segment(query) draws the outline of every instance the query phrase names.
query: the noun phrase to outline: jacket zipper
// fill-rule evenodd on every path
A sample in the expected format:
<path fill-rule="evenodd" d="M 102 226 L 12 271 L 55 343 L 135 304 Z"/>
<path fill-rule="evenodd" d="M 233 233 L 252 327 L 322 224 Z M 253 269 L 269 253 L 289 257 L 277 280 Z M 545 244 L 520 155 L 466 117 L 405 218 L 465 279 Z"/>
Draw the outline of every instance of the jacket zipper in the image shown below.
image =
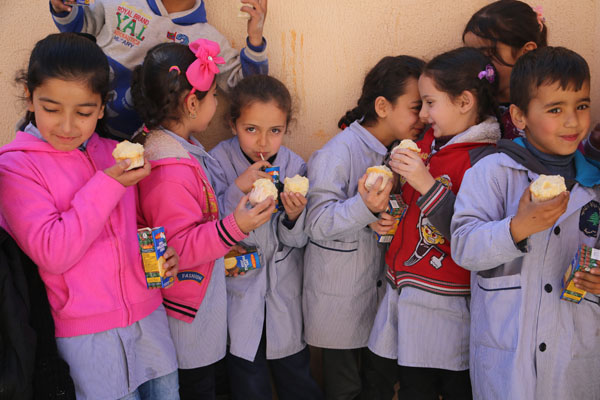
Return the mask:
<path fill-rule="evenodd" d="M 120 259 L 120 249 L 118 241 L 113 239 L 113 241 L 116 251 L 117 255 L 118 267 L 118 277 L 120 293 L 121 294 L 120 298 L 121 304 L 125 311 L 125 321 L 127 325 L 130 325 L 130 317 L 131 313 L 127 304 L 125 300 L 125 293 L 123 287 L 122 277 L 121 275 L 122 271 Z M 96 171 L 96 167 L 86 148 L 83 152 L 92 166 L 92 177 Z M 115 239 L 117 236 L 115 231 L 111 220 L 111 216 L 109 214 L 108 223 L 110 232 Z"/>

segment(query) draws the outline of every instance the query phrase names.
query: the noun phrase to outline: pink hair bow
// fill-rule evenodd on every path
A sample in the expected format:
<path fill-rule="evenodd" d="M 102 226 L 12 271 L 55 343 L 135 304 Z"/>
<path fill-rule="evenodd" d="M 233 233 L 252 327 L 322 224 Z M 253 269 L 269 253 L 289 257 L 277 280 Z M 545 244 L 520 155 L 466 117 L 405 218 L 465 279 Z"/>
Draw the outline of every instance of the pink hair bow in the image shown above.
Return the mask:
<path fill-rule="evenodd" d="M 221 57 L 219 57 L 220 47 L 216 42 L 204 39 L 198 39 L 189 44 L 190 50 L 194 53 L 197 59 L 189 66 L 186 72 L 186 77 L 193 88 L 191 94 L 196 90 L 203 91 L 208 91 L 212 85 L 215 75 L 219 73 L 218 64 L 225 64 L 225 60 Z"/>

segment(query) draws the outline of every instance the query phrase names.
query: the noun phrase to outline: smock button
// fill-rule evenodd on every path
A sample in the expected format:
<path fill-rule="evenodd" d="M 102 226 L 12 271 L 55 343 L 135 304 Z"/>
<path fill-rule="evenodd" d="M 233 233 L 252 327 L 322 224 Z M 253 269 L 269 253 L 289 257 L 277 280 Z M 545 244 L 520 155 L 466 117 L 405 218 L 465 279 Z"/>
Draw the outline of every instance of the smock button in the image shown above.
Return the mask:
<path fill-rule="evenodd" d="M 542 342 L 539 346 L 539 350 L 542 352 L 544 352 L 546 349 L 546 344 Z"/>
<path fill-rule="evenodd" d="M 377 287 L 381 287 L 382 285 L 382 280 L 378 280 L 377 283 Z"/>
<path fill-rule="evenodd" d="M 561 230 L 559 226 L 556 226 L 554 230 L 554 234 L 557 235 L 559 235 Z"/>
<path fill-rule="evenodd" d="M 544 288 L 547 293 L 551 293 L 553 289 L 551 284 L 546 284 L 544 287 Z"/>

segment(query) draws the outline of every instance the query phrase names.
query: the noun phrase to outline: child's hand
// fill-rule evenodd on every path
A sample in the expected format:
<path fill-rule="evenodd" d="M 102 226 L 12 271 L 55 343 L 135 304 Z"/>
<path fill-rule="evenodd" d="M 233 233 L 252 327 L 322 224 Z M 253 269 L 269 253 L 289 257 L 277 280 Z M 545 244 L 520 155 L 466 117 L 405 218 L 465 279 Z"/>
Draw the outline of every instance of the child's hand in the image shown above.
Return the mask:
<path fill-rule="evenodd" d="M 246 4 L 246 6 L 242 7 L 241 11 L 248 13 L 251 17 L 248 23 L 247 31 L 250 44 L 256 47 L 260 47 L 263 42 L 263 29 L 267 11 L 267 0 L 241 0 L 241 2 Z"/>
<path fill-rule="evenodd" d="M 72 8 L 70 5 L 74 5 L 76 1 L 70 0 L 50 0 L 53 9 L 56 13 L 69 12 L 70 12 Z"/>
<path fill-rule="evenodd" d="M 367 178 L 367 174 L 365 174 L 358 180 L 358 191 L 366 206 L 371 212 L 376 214 L 384 211 L 387 209 L 389 198 L 393 185 L 391 179 L 387 184 L 382 191 L 378 192 L 377 190 L 380 186 L 382 182 L 382 178 L 380 176 L 375 182 L 370 191 L 365 187 L 365 182 Z"/>
<path fill-rule="evenodd" d="M 165 260 L 163 267 L 166 271 L 164 275 L 167 277 L 176 277 L 178 272 L 179 264 L 179 257 L 175 249 L 169 246 L 164 254 Z M 172 285 L 166 286 L 171 288 Z"/>
<path fill-rule="evenodd" d="M 272 165 L 266 161 L 258 161 L 253 164 L 245 171 L 235 179 L 235 184 L 245 195 L 251 191 L 253 183 L 260 178 L 264 178 L 271 179 L 271 175 L 261 170 L 261 168 L 267 168 Z"/>
<path fill-rule="evenodd" d="M 518 243 L 533 234 L 551 228 L 561 215 L 566 211 L 569 199 L 569 192 L 564 192 L 553 199 L 536 203 L 531 200 L 531 193 L 528 185 L 519 202 L 517 214 L 512 219 L 510 223 L 510 232 L 515 243 Z"/>
<path fill-rule="evenodd" d="M 404 177 L 409 184 L 422 195 L 426 193 L 432 188 L 435 183 L 435 180 L 432 176 L 420 157 L 419 153 L 406 149 L 399 149 L 394 151 L 389 164 L 392 171 Z"/>
<path fill-rule="evenodd" d="M 589 140 L 592 146 L 597 149 L 600 149 L 600 123 L 594 127 L 590 134 Z"/>
<path fill-rule="evenodd" d="M 246 206 L 249 195 L 245 195 L 240 201 L 233 213 L 235 221 L 242 232 L 246 234 L 259 227 L 269 220 L 272 216 L 276 205 L 272 197 L 269 197 L 260 203 L 256 204 L 253 208 L 248 209 Z"/>
<path fill-rule="evenodd" d="M 295 221 L 302 212 L 306 206 L 307 200 L 302 194 L 298 193 L 287 193 L 283 192 L 280 196 L 283 205 L 287 216 L 290 221 Z"/>
<path fill-rule="evenodd" d="M 126 187 L 135 185 L 144 178 L 150 174 L 151 170 L 151 164 L 146 159 L 143 167 L 138 168 L 128 171 L 124 171 L 131 164 L 130 160 L 126 159 L 121 161 L 110 167 L 104 170 L 104 173 L 116 180 L 124 186 Z"/>
<path fill-rule="evenodd" d="M 372 230 L 380 235 L 384 235 L 391 230 L 395 222 L 395 217 L 385 212 L 380 214 L 380 219 L 368 225 Z"/>
<path fill-rule="evenodd" d="M 574 284 L 578 288 L 589 292 L 596 295 L 600 295 L 600 268 L 593 268 L 588 272 L 580 271 L 575 274 Z"/>

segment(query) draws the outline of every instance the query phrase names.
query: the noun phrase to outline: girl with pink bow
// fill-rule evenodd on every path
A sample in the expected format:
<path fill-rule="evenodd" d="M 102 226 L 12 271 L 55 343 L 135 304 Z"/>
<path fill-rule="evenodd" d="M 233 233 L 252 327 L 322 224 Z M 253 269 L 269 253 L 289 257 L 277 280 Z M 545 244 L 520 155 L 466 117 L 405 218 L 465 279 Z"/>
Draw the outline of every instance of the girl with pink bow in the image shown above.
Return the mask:
<path fill-rule="evenodd" d="M 252 208 L 245 208 L 249 196 L 244 196 L 230 214 L 220 216 L 214 191 L 206 172 L 205 160 L 208 155 L 196 137 L 206 129 L 216 110 L 217 105 L 215 75 L 219 73 L 218 64 L 224 64 L 224 59 L 218 56 L 220 49 L 218 43 L 199 38 L 188 46 L 172 43 L 158 44 L 147 53 L 143 65 L 137 67 L 133 74 L 132 91 L 135 107 L 145 124 L 143 140 L 146 154 L 152 165 L 152 172 L 139 186 L 141 217 L 146 226 L 164 226 L 168 243 L 180 252 L 181 272 L 171 291 L 163 290 L 163 300 L 177 354 L 181 399 L 215 399 L 215 363 L 225 357 L 227 340 L 225 272 L 223 257 L 238 242 L 247 237 L 250 232 L 270 219 L 275 206 L 271 197 Z"/>

